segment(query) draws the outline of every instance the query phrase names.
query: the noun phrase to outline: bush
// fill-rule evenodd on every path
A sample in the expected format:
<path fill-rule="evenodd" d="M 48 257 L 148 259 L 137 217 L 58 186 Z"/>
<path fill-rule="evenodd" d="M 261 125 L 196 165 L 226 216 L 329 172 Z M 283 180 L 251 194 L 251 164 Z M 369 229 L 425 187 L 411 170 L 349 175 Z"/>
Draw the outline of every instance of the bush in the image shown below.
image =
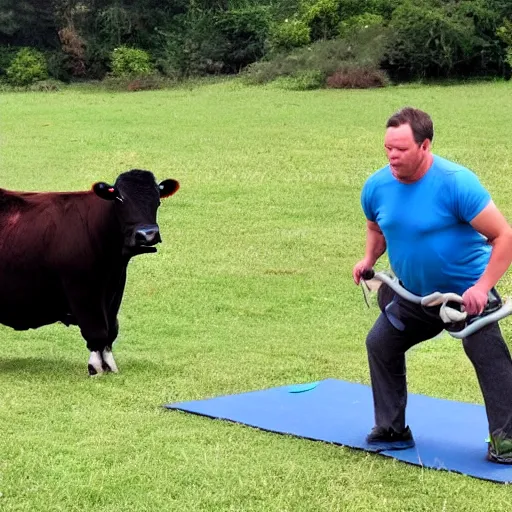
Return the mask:
<path fill-rule="evenodd" d="M 506 56 L 506 61 L 512 68 L 512 20 L 504 19 L 502 26 L 498 28 L 497 33 L 498 37 L 507 45 Z"/>
<path fill-rule="evenodd" d="M 162 89 L 176 85 L 177 80 L 166 77 L 156 73 L 142 77 L 120 77 L 108 76 L 101 81 L 101 86 L 108 90 L 113 91 L 125 92 L 126 91 L 133 92 L 149 90 L 155 90 Z"/>
<path fill-rule="evenodd" d="M 111 54 L 111 63 L 112 75 L 116 77 L 141 77 L 148 76 L 153 73 L 153 68 L 150 56 L 146 51 L 139 49 L 122 46 L 113 50 Z"/>
<path fill-rule="evenodd" d="M 347 67 L 347 68 L 339 70 L 327 78 L 326 84 L 328 88 L 337 88 L 360 89 L 383 87 L 389 85 L 389 79 L 385 72 L 379 69 L 368 67 Z"/>
<path fill-rule="evenodd" d="M 215 74 L 223 71 L 224 65 L 223 53 L 225 42 L 216 25 L 216 17 L 214 12 L 208 9 L 191 8 L 187 12 L 175 16 L 164 25 L 156 30 L 158 37 L 158 51 L 155 47 L 155 54 L 156 67 L 163 75 L 175 79 L 181 79 L 187 77 L 212 73 Z"/>
<path fill-rule="evenodd" d="M 317 0 L 314 4 L 308 7 L 303 16 L 304 21 L 310 29 L 311 33 L 311 40 L 315 41 L 323 39 L 330 39 L 336 37 L 338 30 L 338 25 L 340 21 L 339 8 L 339 0 Z"/>
<path fill-rule="evenodd" d="M 475 47 L 477 41 L 473 19 L 459 14 L 455 10 L 450 17 L 444 8 L 405 3 L 395 10 L 390 26 L 392 35 L 387 51 L 387 58 L 389 69 L 399 76 L 406 78 L 441 77 L 453 76 L 458 68 L 470 59 L 477 53 Z"/>
<path fill-rule="evenodd" d="M 32 84 L 28 87 L 29 90 L 35 92 L 55 92 L 61 90 L 62 82 L 52 79 L 45 80 L 39 81 Z"/>
<path fill-rule="evenodd" d="M 10 84 L 16 86 L 27 86 L 37 81 L 46 79 L 48 76 L 48 71 L 46 61 L 43 54 L 37 50 L 30 48 L 23 48 L 18 51 L 6 71 L 7 77 Z"/>
<path fill-rule="evenodd" d="M 270 24 L 269 11 L 266 6 L 248 6 L 241 9 L 232 9 L 215 16 L 215 28 L 217 32 L 214 41 L 217 47 L 214 51 L 205 52 L 205 57 L 213 61 L 222 61 L 224 65 L 224 70 L 236 74 L 248 65 L 261 59 L 265 53 L 265 43 L 268 37 Z"/>
<path fill-rule="evenodd" d="M 402 4 L 404 0 L 367 0 L 367 7 L 361 12 L 366 12 L 382 16 L 384 20 L 388 20 L 389 21 L 392 17 L 394 10 Z"/>
<path fill-rule="evenodd" d="M 11 65 L 12 61 L 16 55 L 18 49 L 10 46 L 0 46 L 0 74 L 5 76 L 7 68 Z"/>
<path fill-rule="evenodd" d="M 512 66 L 512 48 L 510 48 L 507 50 L 506 57 L 506 61 L 511 68 Z"/>
<path fill-rule="evenodd" d="M 285 20 L 281 23 L 273 26 L 270 33 L 269 44 L 270 53 L 288 52 L 295 48 L 304 46 L 310 43 L 310 29 L 305 22 L 297 19 Z"/>
<path fill-rule="evenodd" d="M 49 76 L 59 81 L 65 82 L 69 82 L 71 80 L 72 76 L 68 68 L 68 56 L 60 50 L 56 50 L 54 51 L 49 51 L 45 53 L 48 71 Z"/>
<path fill-rule="evenodd" d="M 324 76 L 330 76 L 340 69 L 344 69 L 348 67 L 369 67 L 378 69 L 387 43 L 387 33 L 385 29 L 374 27 L 356 33 L 350 38 L 320 41 L 294 51 L 287 55 L 279 55 L 269 61 L 261 61 L 249 66 L 244 76 L 245 80 L 251 84 L 260 84 L 272 81 L 279 77 L 295 77 L 306 71 L 321 72 Z"/>
<path fill-rule="evenodd" d="M 178 79 L 191 76 L 227 73 L 237 73 L 248 65 L 262 58 L 265 53 L 270 24 L 269 10 L 267 6 L 247 6 L 243 8 L 222 11 L 211 8 L 200 9 L 199 7 L 189 9 L 186 13 L 174 16 L 172 21 L 156 30 L 159 40 L 158 48 L 155 52 L 156 66 L 164 75 Z"/>
<path fill-rule="evenodd" d="M 325 75 L 323 72 L 316 70 L 305 70 L 307 71 L 302 71 L 292 76 L 278 78 L 274 84 L 283 89 L 301 91 L 312 90 L 321 88 L 325 86 Z"/>
<path fill-rule="evenodd" d="M 86 72 L 86 65 L 85 60 L 86 56 L 85 49 L 85 42 L 75 29 L 72 27 L 65 27 L 58 31 L 59 38 L 61 43 L 61 48 L 62 52 L 65 56 L 62 60 L 61 64 L 62 72 L 77 77 L 83 77 Z"/>
<path fill-rule="evenodd" d="M 376 14 L 364 13 L 364 14 L 353 16 L 345 20 L 340 23 L 338 29 L 340 38 L 347 37 L 355 32 L 368 29 L 371 27 L 379 26 L 383 25 L 384 20 L 382 16 Z"/>
<path fill-rule="evenodd" d="M 134 79 L 129 81 L 127 85 L 127 90 L 133 92 L 147 90 L 155 90 L 163 88 L 168 81 L 167 81 L 158 75 L 154 74 L 155 75 L 151 75 Z"/>

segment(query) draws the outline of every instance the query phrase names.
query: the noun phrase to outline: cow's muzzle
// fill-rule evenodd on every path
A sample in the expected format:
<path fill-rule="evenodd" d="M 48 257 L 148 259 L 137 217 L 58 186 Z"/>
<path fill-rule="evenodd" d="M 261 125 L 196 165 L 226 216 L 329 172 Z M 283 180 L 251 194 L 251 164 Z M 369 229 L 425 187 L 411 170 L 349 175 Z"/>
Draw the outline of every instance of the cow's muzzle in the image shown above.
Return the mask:
<path fill-rule="evenodd" d="M 148 225 L 146 226 L 140 227 L 134 232 L 133 239 L 133 248 L 137 253 L 144 252 L 156 252 L 156 248 L 153 246 L 161 242 L 161 239 L 158 225 Z"/>
<path fill-rule="evenodd" d="M 156 224 L 152 226 L 149 226 L 138 229 L 135 233 L 135 239 L 136 245 L 153 245 L 157 243 L 161 242 L 160 234 L 159 232 L 159 228 Z"/>

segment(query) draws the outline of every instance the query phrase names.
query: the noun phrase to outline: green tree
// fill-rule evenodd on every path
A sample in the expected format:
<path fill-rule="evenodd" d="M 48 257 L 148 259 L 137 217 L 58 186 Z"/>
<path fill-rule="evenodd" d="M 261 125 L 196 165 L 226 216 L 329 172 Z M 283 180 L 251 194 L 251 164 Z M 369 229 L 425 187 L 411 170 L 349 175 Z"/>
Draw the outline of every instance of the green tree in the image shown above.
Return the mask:
<path fill-rule="evenodd" d="M 35 47 L 40 49 L 57 48 L 59 45 L 53 0 L 0 0 L 0 44 L 5 45 Z"/>
<path fill-rule="evenodd" d="M 270 26 L 269 12 L 266 7 L 255 6 L 242 9 L 229 10 L 216 16 L 215 26 L 219 33 L 222 55 L 217 54 L 217 59 L 221 59 L 224 63 L 224 69 L 229 72 L 238 72 L 248 65 L 262 58 L 265 52 L 265 43 L 269 34 Z"/>
<path fill-rule="evenodd" d="M 503 25 L 498 28 L 497 33 L 498 37 L 507 45 L 506 54 L 506 60 L 509 66 L 512 67 L 512 19 L 503 19 Z"/>
<path fill-rule="evenodd" d="M 337 36 L 338 26 L 341 19 L 339 11 L 339 0 L 318 0 L 311 5 L 307 5 L 303 7 L 304 12 L 302 18 L 310 29 L 310 34 L 312 41 L 324 39 L 331 39 Z"/>
<path fill-rule="evenodd" d="M 395 75 L 405 77 L 443 77 L 454 76 L 456 70 L 459 66 L 472 58 L 475 44 L 475 28 L 473 20 L 469 17 L 455 14 L 448 16 L 445 8 L 440 5 L 433 7 L 426 2 L 422 4 L 406 2 L 395 10 L 390 24 L 392 37 L 388 46 L 386 57 L 386 64 Z"/>

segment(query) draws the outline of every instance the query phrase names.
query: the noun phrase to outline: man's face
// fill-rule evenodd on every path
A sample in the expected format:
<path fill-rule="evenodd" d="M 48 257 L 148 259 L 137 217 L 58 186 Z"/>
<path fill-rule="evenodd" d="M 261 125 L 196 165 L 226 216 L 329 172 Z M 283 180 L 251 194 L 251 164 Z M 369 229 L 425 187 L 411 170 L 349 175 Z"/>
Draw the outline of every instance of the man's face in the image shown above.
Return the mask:
<path fill-rule="evenodd" d="M 391 166 L 393 173 L 397 178 L 406 180 L 414 175 L 419 169 L 430 151 L 430 142 L 427 138 L 420 146 L 415 142 L 412 130 L 409 124 L 404 124 L 397 127 L 391 127 L 386 130 L 384 144 L 388 160 Z"/>

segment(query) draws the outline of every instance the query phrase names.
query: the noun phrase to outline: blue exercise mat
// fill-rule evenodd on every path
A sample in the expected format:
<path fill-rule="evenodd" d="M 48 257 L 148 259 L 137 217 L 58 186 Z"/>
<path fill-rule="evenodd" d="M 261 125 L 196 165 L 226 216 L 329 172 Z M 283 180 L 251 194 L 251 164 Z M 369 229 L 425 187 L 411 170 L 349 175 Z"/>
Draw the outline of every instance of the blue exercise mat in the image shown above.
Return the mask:
<path fill-rule="evenodd" d="M 169 404 L 164 407 L 244 424 L 268 431 L 336 444 L 368 451 L 376 451 L 364 441 L 366 436 L 373 426 L 373 404 L 371 390 L 369 386 L 332 379 L 327 379 L 320 382 L 274 388 L 201 400 Z M 484 406 L 441 399 L 420 395 L 408 394 L 407 418 L 417 445 L 408 450 L 379 452 L 383 455 L 419 466 L 460 473 L 482 479 L 505 483 L 512 483 L 512 466 L 495 464 L 486 460 L 488 428 Z"/>

